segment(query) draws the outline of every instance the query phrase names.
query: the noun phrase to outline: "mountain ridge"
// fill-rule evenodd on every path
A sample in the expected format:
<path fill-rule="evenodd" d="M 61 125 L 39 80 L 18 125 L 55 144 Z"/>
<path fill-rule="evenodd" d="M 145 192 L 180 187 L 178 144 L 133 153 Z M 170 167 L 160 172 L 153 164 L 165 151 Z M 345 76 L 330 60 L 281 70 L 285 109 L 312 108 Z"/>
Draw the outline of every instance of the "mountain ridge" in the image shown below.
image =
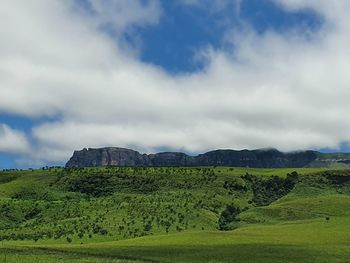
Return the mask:
<path fill-rule="evenodd" d="M 240 167 L 263 168 L 285 168 L 289 167 L 293 168 L 310 167 L 327 167 L 333 164 L 342 165 L 346 165 L 350 164 L 350 153 L 323 153 L 316 151 L 308 150 L 304 151 L 282 152 L 273 148 L 267 148 L 252 150 L 247 150 L 217 149 L 193 156 L 180 152 L 163 152 L 147 154 L 136 151 L 131 149 L 118 147 L 104 147 L 102 148 L 85 148 L 79 151 L 74 151 L 73 155 L 66 165 L 67 168 L 78 167 L 115 166 L 223 166 Z"/>

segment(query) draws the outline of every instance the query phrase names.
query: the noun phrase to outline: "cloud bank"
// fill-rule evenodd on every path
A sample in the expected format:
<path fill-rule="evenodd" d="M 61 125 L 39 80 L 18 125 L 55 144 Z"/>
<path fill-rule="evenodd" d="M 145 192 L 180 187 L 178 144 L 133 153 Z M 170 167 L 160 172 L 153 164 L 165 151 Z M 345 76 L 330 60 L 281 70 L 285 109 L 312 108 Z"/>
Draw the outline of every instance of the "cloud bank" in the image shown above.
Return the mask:
<path fill-rule="evenodd" d="M 350 10 L 350 1 L 282 0 L 274 2 L 290 12 L 296 12 L 305 8 L 314 10 L 323 17 L 324 23 L 318 32 L 298 31 L 279 32 L 269 31 L 259 35 L 252 29 L 228 31 L 225 39 L 234 51 L 208 49 L 199 51 L 206 59 L 207 63 L 203 71 L 179 75 L 171 75 L 160 68 L 140 61 L 135 53 L 126 48 L 121 33 L 136 27 L 155 26 L 161 22 L 162 11 L 160 1 L 100 1 L 88 0 L 89 8 L 81 11 L 75 1 L 43 0 L 22 1 L 18 0 L 3 0 L 0 9 L 1 22 L 0 27 L 0 112 L 15 114 L 29 118 L 45 117 L 57 117 L 56 120 L 34 126 L 31 133 L 26 135 L 5 125 L 0 126 L 0 151 L 21 153 L 21 162 L 34 163 L 63 162 L 68 159 L 74 149 L 86 147 L 115 146 L 131 147 L 147 152 L 162 148 L 192 152 L 199 152 L 215 148 L 256 148 L 272 146 L 285 151 L 327 147 L 336 148 L 343 142 L 350 141 L 350 123 L 347 119 L 350 111 L 350 76 L 347 70 L 350 66 L 350 23 L 346 16 Z"/>

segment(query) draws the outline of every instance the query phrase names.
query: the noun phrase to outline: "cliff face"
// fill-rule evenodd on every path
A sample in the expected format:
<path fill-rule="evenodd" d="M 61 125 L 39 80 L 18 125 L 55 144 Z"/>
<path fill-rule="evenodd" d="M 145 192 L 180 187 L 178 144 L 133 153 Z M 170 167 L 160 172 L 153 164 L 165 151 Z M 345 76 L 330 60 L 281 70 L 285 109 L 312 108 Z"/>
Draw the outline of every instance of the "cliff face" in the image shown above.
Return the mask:
<path fill-rule="evenodd" d="M 198 156 L 196 161 L 202 165 L 211 166 L 217 165 L 228 166 L 241 167 L 264 168 L 302 167 L 306 166 L 317 158 L 316 152 L 310 151 L 301 152 L 285 153 L 280 152 L 275 149 L 265 149 L 261 150 L 251 150 L 253 151 L 245 150 L 240 151 L 228 150 L 218 150 L 209 152 Z"/>
<path fill-rule="evenodd" d="M 150 165 L 157 166 L 188 166 L 195 165 L 195 158 L 179 152 L 162 152 L 164 153 L 151 154 L 148 156 L 150 161 Z"/>
<path fill-rule="evenodd" d="M 80 151 L 75 151 L 73 155 L 66 165 L 66 167 L 83 167 L 104 166 L 108 166 L 112 165 L 119 166 L 142 166 L 149 165 L 149 159 L 147 155 L 143 155 L 136 151 L 128 149 L 123 148 L 119 148 L 109 147 L 110 148 L 88 149 L 84 149 Z"/>
<path fill-rule="evenodd" d="M 80 151 L 75 151 L 71 159 L 67 162 L 66 167 L 81 167 L 108 166 L 112 165 L 117 166 L 222 166 L 245 167 L 261 168 L 304 167 L 315 161 L 319 153 L 312 151 L 285 153 L 280 152 L 274 149 L 254 150 L 251 151 L 247 150 L 238 151 L 232 150 L 218 150 L 212 151 L 196 156 L 191 156 L 178 152 L 167 152 L 152 154 L 141 154 L 136 151 L 124 148 L 108 147 L 109 148 L 89 149 L 84 149 Z"/>

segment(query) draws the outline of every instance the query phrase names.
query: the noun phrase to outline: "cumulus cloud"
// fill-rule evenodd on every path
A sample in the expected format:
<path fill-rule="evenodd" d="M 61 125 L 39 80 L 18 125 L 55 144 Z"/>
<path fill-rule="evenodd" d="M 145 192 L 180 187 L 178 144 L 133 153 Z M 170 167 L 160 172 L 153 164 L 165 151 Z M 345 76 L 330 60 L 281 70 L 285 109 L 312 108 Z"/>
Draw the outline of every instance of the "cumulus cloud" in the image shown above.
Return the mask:
<path fill-rule="evenodd" d="M 114 146 L 132 147 L 139 150 L 149 152 L 161 147 L 192 152 L 199 152 L 215 148 L 257 148 L 271 146 L 284 150 L 298 150 L 310 148 L 337 147 L 341 142 L 350 141 L 350 124 L 347 120 L 350 109 L 350 77 L 348 73 L 350 54 L 348 50 L 350 39 L 350 29 L 346 18 L 350 8 L 349 1 L 332 1 L 334 8 L 329 8 L 329 1 L 297 0 L 278 0 L 281 7 L 292 12 L 307 8 L 314 10 L 324 17 L 324 24 L 318 32 L 307 32 L 307 38 L 297 32 L 280 33 L 269 31 L 261 35 L 251 31 L 227 32 L 227 41 L 234 46 L 234 52 L 207 49 L 202 51 L 208 59 L 208 65 L 200 72 L 173 76 L 159 68 L 139 61 L 135 56 L 131 56 L 121 45 L 102 30 L 96 21 L 84 13 L 77 11 L 73 2 L 36 0 L 30 1 L 4 0 L 0 8 L 2 22 L 0 26 L 0 112 L 6 112 L 34 118 L 40 116 L 60 116 L 59 120 L 34 126 L 31 135 L 35 143 L 29 155 L 23 155 L 27 160 L 43 162 L 64 162 L 74 150 L 85 147 Z M 128 6 L 129 1 L 105 1 L 112 6 L 100 6 L 102 2 L 89 0 L 96 13 L 113 22 L 118 30 L 139 24 L 156 24 L 161 13 L 159 5 L 151 0 L 145 9 L 142 1 L 134 1 Z M 110 11 L 119 3 L 123 4 L 122 10 L 140 10 L 136 12 L 121 11 L 115 19 Z M 18 138 L 25 142 L 24 134 L 17 134 Z M 152 13 L 157 19 L 149 18 Z"/>
<path fill-rule="evenodd" d="M 146 1 L 132 0 L 120 0 L 116 1 L 104 0 L 87 0 L 88 11 L 88 15 L 92 15 L 92 19 L 96 22 L 98 26 L 108 26 L 113 28 L 117 32 L 121 32 L 135 25 L 140 26 L 146 26 L 158 23 L 160 18 L 161 12 L 160 4 L 158 0 L 150 0 Z"/>
<path fill-rule="evenodd" d="M 0 152 L 6 153 L 19 154 L 27 153 L 28 152 L 30 147 L 26 137 L 23 133 L 10 128 L 10 127 L 4 124 L 0 124 Z"/>

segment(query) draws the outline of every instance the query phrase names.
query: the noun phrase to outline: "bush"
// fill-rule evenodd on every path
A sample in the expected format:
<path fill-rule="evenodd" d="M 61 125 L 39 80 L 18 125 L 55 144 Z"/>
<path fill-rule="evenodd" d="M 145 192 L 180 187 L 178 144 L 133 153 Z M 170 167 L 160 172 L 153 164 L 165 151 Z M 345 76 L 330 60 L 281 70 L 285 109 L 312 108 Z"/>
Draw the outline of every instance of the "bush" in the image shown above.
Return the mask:
<path fill-rule="evenodd" d="M 290 174 L 287 174 L 287 177 L 285 179 L 277 176 L 274 176 L 268 179 L 263 178 L 256 176 L 247 174 L 241 178 L 250 184 L 253 191 L 253 197 L 252 202 L 257 206 L 264 206 L 268 205 L 282 197 L 288 194 L 295 186 L 298 181 L 298 175 L 295 171 Z"/>
<path fill-rule="evenodd" d="M 219 220 L 219 229 L 222 230 L 230 230 L 234 229 L 234 223 L 236 222 L 236 218 L 239 213 L 241 212 L 241 210 L 238 206 L 231 204 L 232 205 L 228 205 L 225 210 L 221 213 Z"/>
<path fill-rule="evenodd" d="M 249 189 L 248 188 L 245 181 L 241 178 L 239 178 L 235 177 L 231 179 L 224 182 L 224 186 L 223 187 L 228 190 L 232 192 L 232 191 L 236 191 L 245 192 Z"/>

